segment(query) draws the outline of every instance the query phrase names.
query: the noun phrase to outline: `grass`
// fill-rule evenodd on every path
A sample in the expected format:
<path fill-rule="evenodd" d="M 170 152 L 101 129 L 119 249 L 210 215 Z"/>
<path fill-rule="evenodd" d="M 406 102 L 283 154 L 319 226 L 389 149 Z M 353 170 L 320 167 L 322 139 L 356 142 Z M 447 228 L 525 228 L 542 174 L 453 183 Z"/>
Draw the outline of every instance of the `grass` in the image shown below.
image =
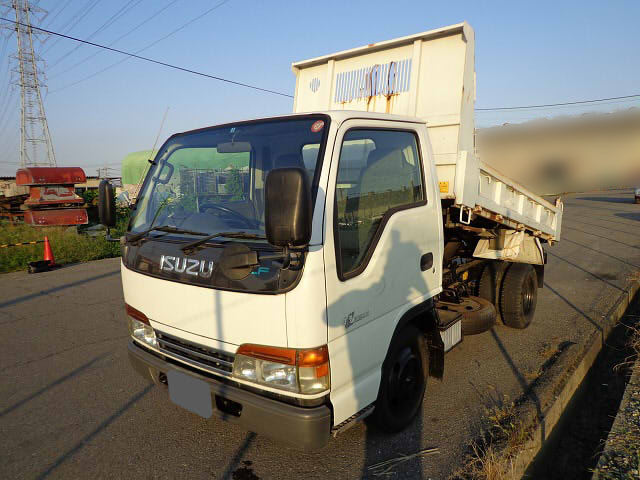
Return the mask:
<path fill-rule="evenodd" d="M 503 480 L 516 478 L 512 461 L 528 439 L 527 431 L 521 423 L 517 416 L 515 403 L 505 397 L 501 400 L 486 408 L 487 425 L 479 440 L 471 442 L 469 452 L 462 468 L 452 474 L 449 480 Z"/>
<path fill-rule="evenodd" d="M 76 228 L 62 227 L 35 227 L 24 224 L 13 224 L 2 221 L 0 225 L 0 244 L 9 244 L 39 240 L 47 236 L 50 242 L 55 259 L 57 264 L 67 264 L 120 256 L 120 245 L 116 242 L 109 242 L 101 235 L 93 237 L 78 232 Z M 0 273 L 25 270 L 29 261 L 43 260 L 43 244 L 39 243 L 34 245 L 0 248 Z M 122 216 L 118 222 L 118 227 L 112 235 L 117 236 L 122 232 L 126 223 L 126 217 Z"/>

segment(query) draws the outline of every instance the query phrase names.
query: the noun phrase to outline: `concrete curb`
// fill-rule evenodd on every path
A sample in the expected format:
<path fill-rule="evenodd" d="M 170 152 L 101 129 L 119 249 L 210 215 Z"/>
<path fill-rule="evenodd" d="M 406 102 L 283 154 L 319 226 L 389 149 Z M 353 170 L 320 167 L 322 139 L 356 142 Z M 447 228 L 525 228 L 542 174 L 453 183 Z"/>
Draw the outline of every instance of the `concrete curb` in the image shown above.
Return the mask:
<path fill-rule="evenodd" d="M 640 288 L 640 282 L 633 281 L 618 298 L 603 319 L 602 330 L 594 332 L 587 343 L 582 353 L 568 370 L 572 372 L 564 384 L 557 385 L 555 390 L 559 392 L 550 406 L 545 409 L 540 416 L 536 416 L 526 428 L 531 431 L 530 439 L 526 442 L 517 455 L 511 462 L 513 478 L 522 478 L 526 470 L 541 448 L 544 442 L 552 433 L 553 429 L 578 388 L 589 371 L 612 329 L 623 315 L 626 309 Z"/>
<path fill-rule="evenodd" d="M 639 420 L 631 418 L 630 411 L 634 408 L 630 406 L 632 402 L 632 397 L 640 397 L 640 359 L 637 359 L 633 368 L 633 373 L 625 390 L 618 413 L 615 419 L 601 455 L 591 480 L 599 480 L 606 477 L 611 478 L 607 474 L 607 467 L 609 464 L 609 457 L 614 457 L 617 451 L 615 439 L 618 432 L 624 432 L 626 428 L 629 428 L 633 422 Z M 599 476 L 601 472 L 603 476 Z"/>

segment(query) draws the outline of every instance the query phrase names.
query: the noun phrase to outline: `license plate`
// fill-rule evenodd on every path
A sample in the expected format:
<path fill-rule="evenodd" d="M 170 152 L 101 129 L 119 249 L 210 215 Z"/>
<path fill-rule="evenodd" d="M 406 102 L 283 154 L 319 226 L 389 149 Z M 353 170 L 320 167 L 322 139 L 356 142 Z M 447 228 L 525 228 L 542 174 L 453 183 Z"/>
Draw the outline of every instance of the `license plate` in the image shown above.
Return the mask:
<path fill-rule="evenodd" d="M 181 407 L 205 418 L 211 417 L 212 413 L 212 407 L 211 396 L 209 386 L 206 382 L 174 370 L 169 370 L 167 375 L 169 395 L 172 402 Z"/>

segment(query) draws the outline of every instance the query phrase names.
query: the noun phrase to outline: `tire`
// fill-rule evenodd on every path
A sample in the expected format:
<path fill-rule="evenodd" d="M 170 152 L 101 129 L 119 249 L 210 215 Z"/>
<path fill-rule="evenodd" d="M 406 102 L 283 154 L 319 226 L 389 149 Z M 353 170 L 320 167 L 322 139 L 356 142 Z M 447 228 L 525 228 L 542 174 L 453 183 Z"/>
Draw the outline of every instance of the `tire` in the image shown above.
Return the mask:
<path fill-rule="evenodd" d="M 494 305 L 486 299 L 477 297 L 470 296 L 464 298 L 461 304 L 440 302 L 437 308 L 456 312 L 463 315 L 462 324 L 462 335 L 473 335 L 482 333 L 490 329 L 495 325 L 496 317 L 496 309 Z"/>
<path fill-rule="evenodd" d="M 514 263 L 505 273 L 500 300 L 500 306 L 504 324 L 510 327 L 521 329 L 527 328 L 533 319 L 537 300 L 537 275 L 535 270 L 531 265 L 527 264 Z"/>
<path fill-rule="evenodd" d="M 504 275 L 511 264 L 503 261 L 494 261 L 486 264 L 480 275 L 478 282 L 477 296 L 487 300 L 496 307 L 496 323 L 503 323 L 499 306 L 500 305 L 501 289 Z"/>
<path fill-rule="evenodd" d="M 428 352 L 424 335 L 420 330 L 410 324 L 393 338 L 382 366 L 382 373 L 378 396 L 373 415 L 374 422 L 380 429 L 386 432 L 398 432 L 410 424 L 422 406 L 428 374 Z"/>

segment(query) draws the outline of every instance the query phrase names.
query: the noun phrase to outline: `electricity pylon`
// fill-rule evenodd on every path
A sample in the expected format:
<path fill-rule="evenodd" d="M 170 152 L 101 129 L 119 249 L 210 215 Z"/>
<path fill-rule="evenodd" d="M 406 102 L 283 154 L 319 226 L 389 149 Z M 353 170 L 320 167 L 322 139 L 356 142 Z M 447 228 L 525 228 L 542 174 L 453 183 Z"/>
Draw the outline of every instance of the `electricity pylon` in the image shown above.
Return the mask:
<path fill-rule="evenodd" d="M 34 52 L 33 37 L 39 33 L 31 29 L 31 21 L 37 17 L 43 18 L 46 12 L 37 6 L 38 0 L 11 0 L 0 3 L 7 10 L 15 11 L 15 25 L 9 27 L 15 31 L 17 42 L 17 53 L 11 56 L 17 64 L 13 71 L 16 84 L 20 87 L 21 94 L 20 155 L 20 167 L 37 166 L 56 166 L 55 156 L 42 99 L 41 89 L 43 85 L 41 77 L 42 72 L 39 68 L 40 59 Z"/>

